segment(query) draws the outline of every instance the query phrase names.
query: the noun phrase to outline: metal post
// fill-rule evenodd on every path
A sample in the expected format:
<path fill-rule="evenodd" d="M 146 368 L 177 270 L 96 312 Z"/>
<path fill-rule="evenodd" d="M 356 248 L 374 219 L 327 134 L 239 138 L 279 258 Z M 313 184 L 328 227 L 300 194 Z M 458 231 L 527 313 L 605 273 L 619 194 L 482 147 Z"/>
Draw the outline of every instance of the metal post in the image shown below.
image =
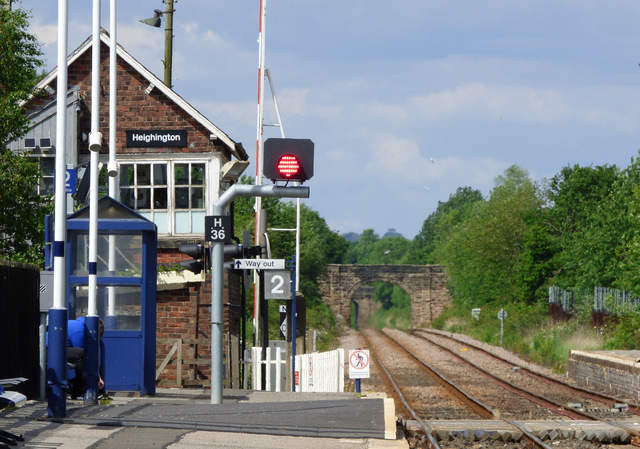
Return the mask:
<path fill-rule="evenodd" d="M 118 168 L 116 158 L 117 110 L 116 106 L 117 98 L 117 0 L 110 0 L 110 56 L 109 79 L 109 143 L 108 147 L 109 153 L 108 171 L 109 179 L 109 196 L 115 200 L 118 196 L 118 191 L 117 180 Z M 107 316 L 105 320 L 106 329 L 117 329 L 116 302 L 116 286 L 107 286 Z M 116 246 L 116 239 L 115 235 L 109 235 L 109 251 L 108 258 L 109 270 L 111 274 L 115 274 Z"/>
<path fill-rule="evenodd" d="M 294 276 L 292 280 L 292 296 L 291 319 L 291 327 L 292 349 L 292 392 L 296 392 L 296 381 L 295 376 L 296 368 L 295 359 L 296 361 L 297 337 L 297 322 L 296 299 L 296 288 L 297 290 L 296 276 Z M 293 260 L 294 273 L 297 263 L 296 257 L 294 255 Z"/>
<path fill-rule="evenodd" d="M 266 358 L 269 345 L 268 313 L 268 305 L 265 299 L 264 270 L 256 270 L 255 274 L 258 281 L 256 284 L 257 293 L 254 297 L 258 304 L 258 314 L 257 319 L 259 324 L 256 330 L 259 330 L 258 341 L 260 342 L 258 346 L 262 346 L 262 356 L 263 360 Z M 267 230 L 268 212 L 263 209 L 260 218 L 260 229 L 264 230 L 260 236 L 260 240 L 256 244 L 263 248 L 269 248 L 267 232 L 263 232 Z M 263 374 L 262 379 L 263 384 L 260 388 L 265 388 L 266 375 L 267 365 L 262 365 Z M 271 253 L 267 253 L 267 258 L 271 257 Z"/>
<path fill-rule="evenodd" d="M 67 344 L 66 275 L 65 249 L 66 245 L 66 207 L 65 178 L 64 173 L 66 169 L 66 138 L 67 134 L 66 125 L 67 73 L 68 9 L 68 0 L 58 0 L 58 56 L 57 93 L 56 158 L 55 163 L 57 175 L 55 179 L 55 220 L 54 239 L 52 251 L 54 276 L 53 306 L 49 312 L 49 331 L 47 381 L 49 389 L 48 404 L 48 416 L 53 417 L 66 417 L 67 368 L 66 364 Z"/>
<path fill-rule="evenodd" d="M 46 312 L 40 312 L 39 337 L 39 366 L 40 370 L 39 395 L 39 400 L 44 401 L 46 397 L 46 363 L 47 359 L 46 342 L 46 322 L 47 316 Z"/>
<path fill-rule="evenodd" d="M 211 367 L 211 404 L 222 404 L 223 392 L 223 331 L 224 327 L 223 304 L 222 292 L 223 286 L 224 242 L 212 242 L 211 248 L 212 286 L 211 319 L 211 354 L 212 358 Z M 214 215 L 220 215 L 216 213 L 214 208 Z"/>
<path fill-rule="evenodd" d="M 256 169 L 255 186 L 261 186 L 263 182 L 263 149 L 264 89 L 265 51 L 266 0 L 260 0 L 259 37 L 258 91 L 257 108 L 257 128 L 256 151 Z M 256 274 L 254 277 L 254 311 L 253 316 L 254 338 L 254 346 L 259 346 L 261 342 L 259 338 L 260 332 L 260 298 L 259 293 L 261 280 Z M 266 229 L 262 229 L 262 202 L 261 197 L 256 197 L 255 204 L 255 227 L 254 242 L 258 246 Z"/>
<path fill-rule="evenodd" d="M 211 352 L 212 356 L 211 365 L 211 404 L 221 404 L 223 397 L 223 329 L 224 325 L 223 312 L 223 284 L 224 242 L 212 242 L 212 259 L 211 268 L 212 274 L 211 323 Z M 228 205 L 238 196 L 253 197 L 309 198 L 309 188 L 300 186 L 296 187 L 280 187 L 272 185 L 264 185 L 258 186 L 252 185 L 234 184 L 219 197 L 212 207 L 213 216 L 221 216 Z"/>
<path fill-rule="evenodd" d="M 102 146 L 102 136 L 99 130 L 100 98 L 100 50 L 101 0 L 93 0 L 92 71 L 91 104 L 91 129 L 89 142 L 90 156 L 90 194 L 89 217 L 89 248 L 88 271 L 88 297 L 87 316 L 85 320 L 85 330 L 83 368 L 85 380 L 84 404 L 97 404 L 98 369 L 99 359 L 97 338 L 99 326 L 99 320 L 97 312 L 97 257 L 98 235 L 98 181 L 99 153 Z"/>
<path fill-rule="evenodd" d="M 173 34 L 172 36 L 173 28 L 173 0 L 166 0 L 165 21 L 165 49 L 164 72 L 164 84 L 171 89 L 172 85 L 171 79 L 172 77 L 172 42 Z"/>

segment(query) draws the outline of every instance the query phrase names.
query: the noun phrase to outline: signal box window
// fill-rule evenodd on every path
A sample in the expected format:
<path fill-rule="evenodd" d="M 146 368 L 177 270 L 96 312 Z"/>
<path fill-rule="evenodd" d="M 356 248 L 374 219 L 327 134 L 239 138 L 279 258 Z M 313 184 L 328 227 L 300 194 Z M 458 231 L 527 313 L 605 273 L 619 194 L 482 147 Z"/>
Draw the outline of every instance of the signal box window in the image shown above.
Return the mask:
<path fill-rule="evenodd" d="M 169 233 L 169 213 L 168 190 L 167 163 L 135 163 L 133 164 L 122 164 L 120 174 L 120 190 L 121 202 L 154 222 L 158 227 L 158 233 L 163 234 Z"/>
<path fill-rule="evenodd" d="M 201 163 L 177 163 L 174 165 L 176 222 L 175 230 L 177 234 L 190 233 L 200 233 L 204 232 L 204 217 L 206 213 L 204 201 L 205 164 Z"/>
<path fill-rule="evenodd" d="M 206 165 L 203 163 L 170 161 L 154 163 L 126 163 L 120 165 L 120 190 L 121 202 L 154 222 L 158 227 L 158 234 L 187 234 L 204 232 L 205 196 Z"/>

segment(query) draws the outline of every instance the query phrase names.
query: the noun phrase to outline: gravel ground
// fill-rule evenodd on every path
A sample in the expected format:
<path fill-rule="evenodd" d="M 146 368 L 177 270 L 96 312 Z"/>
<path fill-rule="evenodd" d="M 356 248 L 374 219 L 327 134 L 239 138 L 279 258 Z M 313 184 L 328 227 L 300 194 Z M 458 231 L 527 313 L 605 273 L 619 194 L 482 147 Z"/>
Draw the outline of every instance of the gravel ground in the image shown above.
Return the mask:
<path fill-rule="evenodd" d="M 526 361 L 501 347 L 495 347 L 475 340 L 467 336 L 456 334 L 455 337 L 461 342 L 457 350 L 466 358 L 474 358 L 472 363 L 494 365 L 498 362 L 483 361 L 479 351 L 473 351 L 471 345 L 479 346 L 511 362 L 513 366 L 501 367 L 502 371 L 500 376 L 515 384 L 521 384 L 525 388 L 539 387 L 540 382 L 532 381 L 531 377 L 518 372 L 513 367 L 519 367 L 571 383 L 567 377 L 552 373 L 549 369 Z M 422 384 L 416 378 L 406 382 L 411 386 L 408 391 L 419 396 L 427 409 L 440 406 L 441 411 L 451 410 L 439 399 L 434 399 L 434 391 L 431 386 Z M 510 443 L 486 442 L 477 442 L 459 439 L 441 444 L 443 448 L 496 448 L 519 449 L 527 447 L 525 442 Z M 365 395 L 374 392 L 388 392 L 379 368 L 372 360 L 370 371 L 370 378 L 361 380 L 361 390 Z M 583 448 L 587 449 L 604 448 L 612 448 L 625 449 L 633 447 L 629 445 L 611 445 L 575 440 L 558 440 L 546 443 L 557 449 L 572 448 Z M 369 349 L 365 341 L 359 333 L 351 329 L 346 329 L 340 338 L 340 344 L 345 350 L 345 358 L 347 358 L 349 349 Z M 450 375 L 457 369 L 469 371 L 462 367 L 462 362 L 441 362 L 444 357 L 439 350 L 423 350 L 419 357 L 431 358 L 443 364 Z M 388 354 L 384 354 L 385 364 L 409 378 L 417 375 L 412 368 L 402 365 L 404 363 Z M 495 386 L 488 386 L 488 381 L 481 380 L 478 374 L 469 376 L 467 372 L 465 382 L 475 391 L 496 390 Z M 520 410 L 520 416 L 510 416 L 511 419 L 522 421 L 529 419 L 539 419 L 551 412 L 541 411 L 542 415 L 535 415 L 532 406 L 528 405 L 528 410 Z M 418 339 L 397 331 L 386 331 L 401 340 L 409 346 L 419 347 Z M 412 448 L 426 447 L 417 436 L 408 437 Z M 517 400 L 511 398 L 506 400 L 508 404 L 512 404 L 515 411 L 524 406 Z M 346 386 L 353 388 L 353 381 L 346 379 Z M 561 394 L 552 389 L 547 393 L 552 396 Z M 501 393 L 493 396 L 499 405 Z M 348 377 L 348 360 L 345 360 L 346 366 L 345 373 Z M 566 401 L 572 398 L 562 396 L 561 400 Z M 443 416 L 439 419 L 453 419 L 453 417 Z M 509 409 L 503 402 L 499 407 Z M 396 411 L 400 410 L 396 399 Z M 492 370 L 493 366 L 487 366 L 487 370 Z M 433 420 L 433 416 L 425 418 Z M 443 331 L 442 334 L 452 335 Z"/>

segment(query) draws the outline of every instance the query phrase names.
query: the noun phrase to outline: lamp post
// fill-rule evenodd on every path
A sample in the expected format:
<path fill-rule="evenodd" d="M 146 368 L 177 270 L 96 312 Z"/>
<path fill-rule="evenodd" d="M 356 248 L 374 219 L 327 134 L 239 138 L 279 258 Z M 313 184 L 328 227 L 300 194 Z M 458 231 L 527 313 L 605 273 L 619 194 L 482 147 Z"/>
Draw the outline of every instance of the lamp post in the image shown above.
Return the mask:
<path fill-rule="evenodd" d="M 165 15 L 165 40 L 164 65 L 164 84 L 171 89 L 172 60 L 173 16 L 175 9 L 173 8 L 174 0 L 165 0 L 166 7 L 165 11 L 158 10 L 154 10 L 154 17 L 140 20 L 141 22 L 154 27 L 159 28 L 161 24 L 161 16 Z"/>

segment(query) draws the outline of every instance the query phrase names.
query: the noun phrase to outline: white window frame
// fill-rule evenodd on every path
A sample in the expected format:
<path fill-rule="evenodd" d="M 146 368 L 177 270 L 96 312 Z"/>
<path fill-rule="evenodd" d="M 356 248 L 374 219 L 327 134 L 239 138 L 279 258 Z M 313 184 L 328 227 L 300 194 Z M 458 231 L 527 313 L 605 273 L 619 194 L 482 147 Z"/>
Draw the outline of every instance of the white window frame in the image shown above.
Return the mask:
<path fill-rule="evenodd" d="M 119 160 L 120 168 L 117 181 L 119 201 L 124 203 L 121 196 L 121 188 L 126 186 L 120 186 L 120 176 L 122 176 L 122 167 L 126 165 L 149 164 L 167 164 L 167 220 L 166 227 L 155 214 L 165 210 L 143 209 L 133 209 L 139 214 L 155 222 L 158 226 L 158 234 L 168 236 L 187 236 L 204 233 L 204 216 L 207 215 L 212 196 L 212 191 L 215 191 L 216 198 L 219 190 L 219 183 L 211 181 L 219 178 L 219 158 L 206 153 L 202 158 L 192 156 L 167 159 L 163 158 L 123 158 Z M 204 164 L 204 195 L 202 208 L 176 209 L 176 187 L 180 188 L 183 185 L 177 185 L 175 177 L 175 167 L 180 164 L 189 164 L 190 168 L 194 164 Z M 188 211 L 190 232 L 176 232 L 177 222 L 177 213 L 181 211 Z M 143 187 L 153 188 L 152 184 Z M 191 187 L 191 183 L 183 187 Z M 134 184 L 132 188 L 138 186 Z"/>
<path fill-rule="evenodd" d="M 38 165 L 42 173 L 41 179 L 37 186 L 37 191 L 39 195 L 53 195 L 55 188 L 55 174 L 54 176 L 55 168 L 55 155 L 32 154 L 28 155 L 38 161 Z M 53 162 L 54 167 L 52 173 L 45 173 L 45 171 L 42 164 L 43 160 L 48 160 L 49 162 Z M 45 186 L 45 180 L 50 180 L 51 186 L 51 191 L 46 191 Z"/>

